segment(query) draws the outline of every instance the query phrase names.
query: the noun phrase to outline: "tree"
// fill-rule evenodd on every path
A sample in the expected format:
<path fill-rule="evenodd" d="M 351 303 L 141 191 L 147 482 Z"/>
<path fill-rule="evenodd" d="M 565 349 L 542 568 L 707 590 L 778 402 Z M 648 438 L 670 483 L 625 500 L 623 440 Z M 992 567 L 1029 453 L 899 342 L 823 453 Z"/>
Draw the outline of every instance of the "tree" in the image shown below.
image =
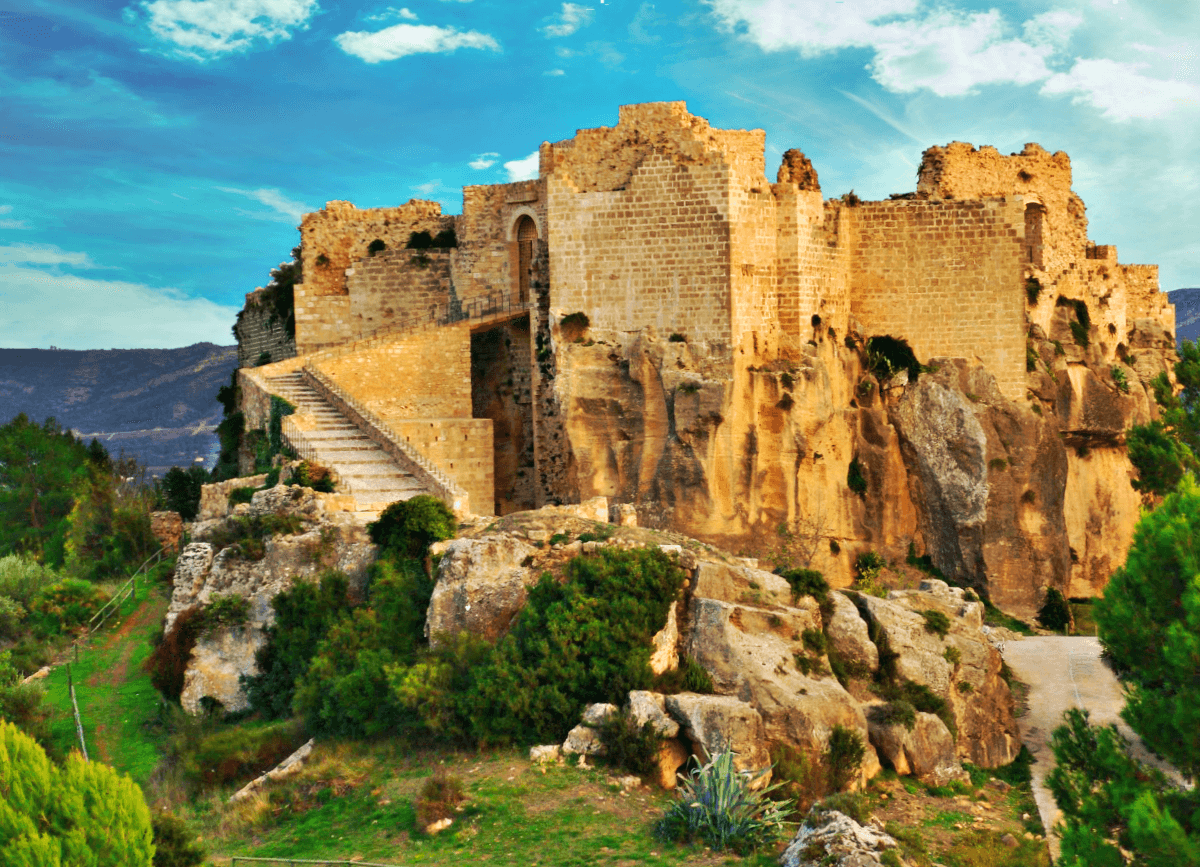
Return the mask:
<path fill-rule="evenodd" d="M 1145 515 L 1139 523 L 1125 565 L 1113 575 L 1094 609 L 1100 640 L 1114 669 L 1124 678 L 1128 696 L 1122 716 L 1149 747 L 1193 780 L 1200 769 L 1200 486 L 1187 474 L 1156 510 Z M 1052 740 L 1059 769 L 1048 779 L 1068 823 L 1063 839 L 1064 864 L 1097 867 L 1126 864 L 1117 847 L 1133 853 L 1135 865 L 1200 865 L 1200 793 L 1170 786 L 1162 776 L 1132 760 L 1115 728 L 1088 728 L 1086 715 L 1072 712 Z"/>
<path fill-rule="evenodd" d="M 185 521 L 194 521 L 198 512 L 202 486 L 209 481 L 209 474 L 202 467 L 192 466 L 185 470 L 173 466 L 162 479 L 161 486 L 164 500 L 168 509 L 178 512 Z"/>
<path fill-rule="evenodd" d="M 150 812 L 139 787 L 128 776 L 120 775 L 107 765 L 85 761 L 79 754 L 72 754 L 61 768 L 54 765 L 34 740 L 13 725 L 0 720 L 0 836 L 0 864 L 13 867 L 151 867 L 154 850 Z"/>
<path fill-rule="evenodd" d="M 90 462 L 88 449 L 71 432 L 62 430 L 54 418 L 48 418 L 41 426 L 31 422 L 23 413 L 0 428 L 0 555 L 12 553 L 30 553 L 55 566 L 61 566 L 64 556 L 63 546 L 67 517 L 73 508 L 80 485 L 86 482 Z"/>
<path fill-rule="evenodd" d="M 1179 392 L 1175 394 L 1165 373 L 1160 374 L 1152 383 L 1162 418 L 1147 425 L 1132 427 L 1127 436 L 1129 458 L 1138 471 L 1138 479 L 1134 481 L 1135 489 L 1159 496 L 1169 493 L 1185 473 L 1200 471 L 1200 348 L 1194 341 L 1184 341 L 1179 349 L 1179 359 L 1174 369 Z"/>

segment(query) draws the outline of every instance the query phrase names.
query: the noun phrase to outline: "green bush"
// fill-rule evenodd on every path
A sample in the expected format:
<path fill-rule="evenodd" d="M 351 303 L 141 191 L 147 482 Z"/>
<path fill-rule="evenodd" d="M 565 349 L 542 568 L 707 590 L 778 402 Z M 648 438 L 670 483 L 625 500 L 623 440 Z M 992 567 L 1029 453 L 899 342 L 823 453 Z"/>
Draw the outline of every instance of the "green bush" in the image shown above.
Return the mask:
<path fill-rule="evenodd" d="M 265 555 L 265 539 L 274 535 L 292 535 L 302 531 L 302 521 L 297 515 L 269 515 L 232 516 L 209 532 L 209 541 L 218 552 L 226 548 L 236 547 L 236 552 L 240 558 L 250 561 L 260 561 Z"/>
<path fill-rule="evenodd" d="M 440 500 L 430 495 L 419 495 L 408 500 L 393 503 L 386 508 L 377 520 L 368 524 L 368 533 L 372 542 L 401 557 L 412 558 L 422 558 L 427 555 L 429 546 L 435 542 L 453 538 L 457 530 L 457 523 L 452 511 Z"/>
<path fill-rule="evenodd" d="M 39 592 L 61 580 L 62 576 L 53 569 L 45 566 L 26 554 L 14 554 L 0 558 L 0 596 L 7 597 L 13 600 L 27 610 Z"/>
<path fill-rule="evenodd" d="M 854 779 L 858 773 L 865 755 L 865 746 L 862 736 L 857 730 L 839 725 L 834 725 L 826 752 L 826 759 L 830 772 L 830 781 L 832 788 L 836 791 L 843 789 Z"/>
<path fill-rule="evenodd" d="M 897 679 L 877 685 L 876 690 L 881 697 L 892 702 L 904 701 L 911 705 L 918 711 L 937 715 L 953 735 L 957 736 L 957 725 L 952 710 L 946 701 L 931 690 L 928 686 L 904 679 Z"/>
<path fill-rule="evenodd" d="M 915 382 L 922 369 L 911 347 L 905 339 L 888 336 L 875 336 L 869 338 L 866 343 L 868 371 L 880 381 L 890 378 L 900 370 L 907 370 L 910 382 Z"/>
<path fill-rule="evenodd" d="M 958 665 L 961 661 L 961 653 L 956 647 L 950 646 L 945 649 L 945 650 L 943 655 L 947 662 L 952 665 Z"/>
<path fill-rule="evenodd" d="M 807 754 L 786 743 L 779 743 L 771 748 L 770 756 L 773 769 L 772 780 L 780 785 L 768 795 L 774 800 L 786 803 L 791 809 L 790 818 L 794 820 L 801 818 L 819 798 L 828 792 L 828 773 L 818 756 Z"/>
<path fill-rule="evenodd" d="M 823 799 L 817 806 L 816 810 L 818 814 L 834 811 L 840 812 L 847 816 L 864 825 L 868 823 L 870 817 L 869 804 L 864 792 L 834 792 Z"/>
<path fill-rule="evenodd" d="M 903 699 L 898 699 L 882 705 L 876 705 L 871 708 L 869 713 L 873 721 L 882 725 L 903 725 L 906 729 L 910 730 L 915 726 L 917 709 L 909 702 Z"/>
<path fill-rule="evenodd" d="M 86 624 L 108 601 L 109 595 L 95 585 L 74 579 L 65 579 L 41 590 L 34 598 L 30 607 L 30 618 L 41 631 L 47 634 L 57 634 L 71 631 Z"/>
<path fill-rule="evenodd" d="M 1117 365 L 1113 365 L 1110 370 L 1110 373 L 1114 383 L 1118 389 L 1127 394 L 1129 393 L 1130 388 L 1127 374 L 1123 368 Z"/>
<path fill-rule="evenodd" d="M 856 576 L 860 579 L 867 581 L 873 581 L 878 578 L 883 569 L 887 567 L 887 562 L 882 556 L 872 550 L 861 554 L 856 558 L 854 566 Z"/>
<path fill-rule="evenodd" d="M 332 493 L 334 489 L 332 472 L 328 467 L 307 461 L 303 461 L 296 467 L 294 479 L 295 483 L 319 492 Z"/>
<path fill-rule="evenodd" d="M 708 764 L 696 769 L 680 782 L 677 799 L 654 828 L 658 838 L 685 843 L 700 842 L 717 851 L 732 850 L 739 853 L 747 853 L 768 846 L 780 836 L 789 808 L 788 803 L 775 801 L 767 796 L 779 786 L 770 786 L 755 793 L 749 788 L 755 777 L 765 774 L 765 769 L 754 774 L 739 773 L 734 767 L 732 750 L 716 754 Z"/>
<path fill-rule="evenodd" d="M 847 474 L 847 486 L 854 493 L 861 497 L 865 495 L 868 489 L 868 482 L 863 472 L 862 467 L 857 457 L 854 457 L 849 464 Z"/>
<path fill-rule="evenodd" d="M 830 586 L 820 571 L 809 569 L 793 569 L 782 571 L 781 575 L 791 587 L 794 601 L 803 596 L 810 596 L 823 604 L 828 598 Z"/>
<path fill-rule="evenodd" d="M 293 722 L 286 721 L 264 726 L 237 725 L 202 737 L 193 752 L 189 753 L 185 775 L 196 788 L 205 790 L 232 784 L 243 784 L 276 766 L 302 745 L 305 739 L 302 729 Z"/>
<path fill-rule="evenodd" d="M 828 653 L 830 668 L 837 680 L 845 687 L 851 679 L 864 680 L 871 678 L 873 671 L 866 663 L 854 660 L 849 660 L 839 654 L 834 647 L 830 647 Z"/>
<path fill-rule="evenodd" d="M 6 596 L 0 596 L 0 640 L 9 640 L 17 637 L 26 613 L 24 608 L 16 601 Z"/>
<path fill-rule="evenodd" d="M 1040 281 L 1035 277 L 1030 277 L 1026 278 L 1025 288 L 1029 305 L 1037 305 L 1042 289 Z"/>
<path fill-rule="evenodd" d="M 45 749 L 57 757 L 57 750 L 51 746 L 50 719 L 53 710 L 44 702 L 44 689 L 40 683 L 22 684 L 22 673 L 13 666 L 10 650 L 0 651 L 0 720 L 5 720 L 17 726 L 34 739 Z"/>
<path fill-rule="evenodd" d="M 1055 588 L 1048 588 L 1045 599 L 1037 615 L 1038 622 L 1043 628 L 1064 633 L 1069 632 L 1072 622 L 1072 616 L 1069 603 L 1060 591 Z"/>
<path fill-rule="evenodd" d="M 927 633 L 935 634 L 944 639 L 950 630 L 951 624 L 947 615 L 942 612 L 930 609 L 919 612 L 924 621 L 924 628 Z"/>
<path fill-rule="evenodd" d="M 297 682 L 293 705 L 314 732 L 351 737 L 372 737 L 393 730 L 407 722 L 406 715 L 392 687 L 391 668 L 413 663 L 424 640 L 425 613 L 432 591 L 432 583 L 419 563 L 409 560 L 384 560 L 373 569 L 367 605 L 350 611 L 329 628 L 307 670 Z"/>
<path fill-rule="evenodd" d="M 493 644 L 464 632 L 453 636 L 442 636 L 437 647 L 419 652 L 411 665 L 399 663 L 386 666 L 385 671 L 394 695 L 404 713 L 401 731 L 414 739 L 423 739 L 437 744 L 454 743 L 469 745 L 472 740 L 472 722 L 475 709 L 471 701 L 476 675 L 488 665 L 493 649 Z"/>
<path fill-rule="evenodd" d="M 570 535 L 563 533 L 553 533 L 548 542 L 550 546 L 561 544 L 565 544 L 570 542 Z"/>
<path fill-rule="evenodd" d="M 275 620 L 266 630 L 266 643 L 254 656 L 259 674 L 252 677 L 243 676 L 242 686 L 253 709 L 269 718 L 281 718 L 291 714 L 296 682 L 307 670 L 321 642 L 331 627 L 349 611 L 348 578 L 343 572 L 326 571 L 317 582 L 299 581 L 272 598 Z"/>
<path fill-rule="evenodd" d="M 818 629 L 808 628 L 803 631 L 802 636 L 803 643 L 807 649 L 818 655 L 824 655 L 827 651 L 828 642 L 824 633 Z"/>
<path fill-rule="evenodd" d="M 690 656 L 682 655 L 678 668 L 664 672 L 655 677 L 653 684 L 654 691 L 666 694 L 675 694 L 681 692 L 692 692 L 702 694 L 713 694 L 714 688 L 710 674 L 703 666 Z"/>
<path fill-rule="evenodd" d="M 639 725 L 628 712 L 611 713 L 598 727 L 599 738 L 605 749 L 605 758 L 612 765 L 640 776 L 652 775 L 657 769 L 657 757 L 665 738 L 652 721 L 647 721 Z"/>
<path fill-rule="evenodd" d="M 154 846 L 153 867 L 198 867 L 203 864 L 207 856 L 206 851 L 197 841 L 195 832 L 190 829 L 185 821 L 172 813 L 156 810 L 152 815 L 153 842 Z"/>
<path fill-rule="evenodd" d="M 227 501 L 230 507 L 242 504 L 247 504 L 251 502 L 253 495 L 258 489 L 252 486 L 243 486 L 232 489 L 229 493 Z"/>
<path fill-rule="evenodd" d="M 250 603 L 247 597 L 234 594 L 224 594 L 216 593 L 211 596 L 203 611 L 204 626 L 202 630 L 206 633 L 222 628 L 237 627 L 245 624 L 249 616 Z"/>
<path fill-rule="evenodd" d="M 608 547 L 570 560 L 562 584 L 547 573 L 530 589 L 527 602 L 475 681 L 476 732 L 482 741 L 560 742 L 587 704 L 598 701 L 623 702 L 629 690 L 650 688 L 653 678 L 649 665 L 651 638 L 666 624 L 667 612 L 684 580 L 684 573 L 668 555 L 656 548 L 621 550 Z"/>

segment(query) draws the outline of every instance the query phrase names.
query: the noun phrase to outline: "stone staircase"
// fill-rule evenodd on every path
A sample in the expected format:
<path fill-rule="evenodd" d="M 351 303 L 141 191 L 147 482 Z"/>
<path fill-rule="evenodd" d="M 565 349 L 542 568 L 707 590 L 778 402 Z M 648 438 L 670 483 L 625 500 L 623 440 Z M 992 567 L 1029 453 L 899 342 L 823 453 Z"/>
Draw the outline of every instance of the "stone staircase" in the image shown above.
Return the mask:
<path fill-rule="evenodd" d="M 301 373 L 297 371 L 267 379 L 271 391 L 296 406 L 298 414 L 305 414 L 316 422 L 314 429 L 300 432 L 303 442 L 294 444 L 302 456 L 328 467 L 334 471 L 338 480 L 338 492 L 352 494 L 357 504 L 356 518 L 363 522 L 374 520 L 387 505 L 399 500 L 406 500 L 419 494 L 430 493 L 417 478 L 403 469 L 381 448 L 307 383 Z"/>

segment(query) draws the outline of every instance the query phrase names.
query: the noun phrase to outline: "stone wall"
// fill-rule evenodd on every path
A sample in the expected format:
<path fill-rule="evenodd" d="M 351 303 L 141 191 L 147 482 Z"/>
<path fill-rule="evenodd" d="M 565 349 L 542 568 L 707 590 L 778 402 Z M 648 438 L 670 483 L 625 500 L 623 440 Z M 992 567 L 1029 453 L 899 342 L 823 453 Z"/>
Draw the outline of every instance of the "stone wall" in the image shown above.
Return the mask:
<path fill-rule="evenodd" d="M 534 508 L 536 503 L 532 399 L 532 348 L 529 321 L 525 318 L 472 334 L 471 358 L 472 368 L 472 412 L 477 419 L 491 419 L 494 438 L 494 471 L 496 512 L 500 514 Z"/>
<path fill-rule="evenodd" d="M 730 276 L 729 170 L 724 165 L 678 164 L 663 154 L 648 154 L 632 174 L 625 189 L 600 192 L 579 192 L 568 178 L 553 176 L 548 181 L 549 208 L 553 215 L 549 237 L 552 307 L 559 316 L 581 310 L 588 316 L 593 329 L 630 332 L 651 326 L 666 334 L 678 332 L 691 339 L 731 341 Z"/>
<path fill-rule="evenodd" d="M 459 233 L 459 246 L 452 264 L 452 280 L 457 297 L 465 304 L 477 299 L 502 299 L 519 300 L 519 252 L 515 227 L 522 216 L 533 219 L 541 244 L 546 242 L 547 210 L 545 183 L 539 179 L 498 185 L 467 186 L 463 190 L 463 215 L 458 217 Z"/>
<path fill-rule="evenodd" d="M 471 418 L 470 383 L 470 331 L 466 323 L 394 336 L 376 346 L 313 362 L 314 366 L 366 407 L 386 421 L 423 418 Z"/>
<path fill-rule="evenodd" d="M 448 476 L 469 495 L 470 512 L 483 515 L 493 514 L 495 485 L 494 474 L 492 422 L 488 419 L 434 418 L 430 419 L 389 419 L 388 423 L 406 442 Z"/>
<path fill-rule="evenodd" d="M 450 280 L 451 260 L 457 251 L 453 248 L 435 248 L 416 250 L 392 249 L 357 260 L 347 272 L 346 283 L 349 296 L 349 327 L 355 336 L 366 335 L 384 328 L 445 317 L 451 300 Z"/>
<path fill-rule="evenodd" d="M 269 353 L 269 363 L 293 357 L 297 354 L 295 340 L 288 333 L 284 322 L 275 315 L 274 311 L 262 306 L 261 297 L 264 291 L 261 287 L 246 295 L 244 308 L 239 314 L 234 330 L 238 345 L 238 367 L 257 366 L 263 353 Z"/>
<path fill-rule="evenodd" d="M 1001 391 L 1012 400 L 1025 394 L 1025 325 L 1022 277 L 1023 214 L 1019 202 L 991 198 L 983 201 L 939 202 L 908 200 L 864 203 L 843 213 L 853 222 L 853 250 L 850 275 L 852 311 L 868 335 L 890 335 L 907 339 L 921 362 L 941 356 L 979 360 L 996 378 Z"/>
<path fill-rule="evenodd" d="M 295 286 L 296 332 L 297 349 L 302 354 L 355 337 L 348 296 L 347 272 L 357 260 L 367 257 L 372 243 L 380 240 L 388 251 L 404 247 L 414 231 L 428 231 L 432 235 L 454 226 L 455 217 L 442 215 L 440 203 L 418 200 L 411 200 L 401 207 L 359 209 L 349 202 L 331 201 L 320 211 L 305 215 L 300 228 L 304 282 Z"/>

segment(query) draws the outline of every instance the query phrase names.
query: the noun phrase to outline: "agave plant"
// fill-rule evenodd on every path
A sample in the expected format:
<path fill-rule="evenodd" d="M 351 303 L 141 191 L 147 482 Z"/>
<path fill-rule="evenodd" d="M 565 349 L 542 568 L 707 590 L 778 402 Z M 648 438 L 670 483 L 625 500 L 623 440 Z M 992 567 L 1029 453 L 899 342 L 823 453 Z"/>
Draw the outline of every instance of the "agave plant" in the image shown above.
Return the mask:
<path fill-rule="evenodd" d="M 655 832 L 661 838 L 690 843 L 699 839 L 714 850 L 730 849 L 742 853 L 754 850 L 775 839 L 783 829 L 784 820 L 791 807 L 791 801 L 774 801 L 765 796 L 779 787 L 778 783 L 753 792 L 752 785 L 769 772 L 770 767 L 755 771 L 740 772 L 734 766 L 734 751 L 724 750 L 680 781 L 677 800 L 656 825 Z"/>

